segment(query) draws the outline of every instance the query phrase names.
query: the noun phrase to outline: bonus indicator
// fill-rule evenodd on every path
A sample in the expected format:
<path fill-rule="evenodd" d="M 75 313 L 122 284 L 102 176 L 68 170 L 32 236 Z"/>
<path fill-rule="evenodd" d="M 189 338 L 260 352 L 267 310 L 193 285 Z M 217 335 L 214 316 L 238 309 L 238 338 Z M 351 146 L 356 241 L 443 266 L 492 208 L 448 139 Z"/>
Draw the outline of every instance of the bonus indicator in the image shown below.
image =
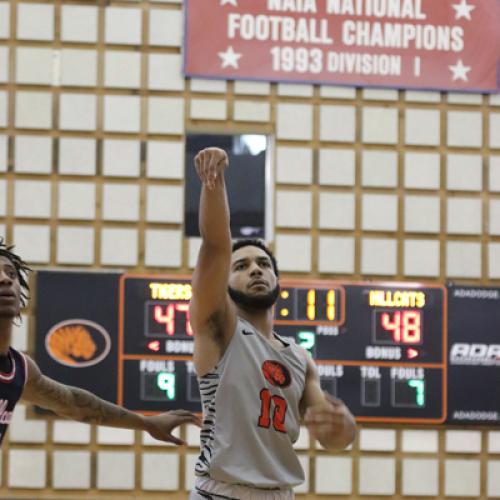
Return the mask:
<path fill-rule="evenodd" d="M 413 359 L 418 357 L 419 355 L 419 351 L 416 349 L 410 348 L 407 350 L 407 354 L 406 354 L 408 359 Z"/>
<path fill-rule="evenodd" d="M 148 342 L 147 346 L 149 350 L 153 351 L 154 352 L 159 352 L 160 350 L 160 342 L 157 340 L 149 342 Z"/>

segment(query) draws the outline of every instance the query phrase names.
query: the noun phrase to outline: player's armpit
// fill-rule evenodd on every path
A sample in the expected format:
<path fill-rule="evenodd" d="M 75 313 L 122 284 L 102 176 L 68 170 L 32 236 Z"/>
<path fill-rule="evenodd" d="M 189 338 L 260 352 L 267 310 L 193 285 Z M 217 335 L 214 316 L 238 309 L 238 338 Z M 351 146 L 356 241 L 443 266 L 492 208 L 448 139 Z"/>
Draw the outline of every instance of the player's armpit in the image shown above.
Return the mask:
<path fill-rule="evenodd" d="M 229 278 L 231 255 L 230 247 L 223 250 L 213 247 L 209 244 L 202 242 L 199 252 L 197 263 L 192 278 L 192 297 L 190 307 L 190 315 L 193 328 L 201 330 L 203 326 L 209 322 L 213 322 L 213 317 L 225 315 L 228 304 L 228 297 L 227 290 Z"/>
<path fill-rule="evenodd" d="M 203 376 L 215 367 L 224 353 L 235 331 L 237 319 L 233 304 L 228 304 L 227 309 L 224 311 L 214 313 L 203 322 L 195 323 L 192 322 L 192 326 L 194 335 L 194 344 L 193 359 L 196 372 L 199 376 Z"/>

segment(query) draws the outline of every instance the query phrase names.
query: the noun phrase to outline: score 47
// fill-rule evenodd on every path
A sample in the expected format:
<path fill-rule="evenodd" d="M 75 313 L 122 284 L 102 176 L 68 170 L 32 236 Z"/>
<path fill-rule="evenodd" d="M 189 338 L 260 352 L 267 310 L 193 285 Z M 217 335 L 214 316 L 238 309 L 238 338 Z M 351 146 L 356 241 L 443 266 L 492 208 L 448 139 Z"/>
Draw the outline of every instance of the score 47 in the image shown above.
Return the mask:
<path fill-rule="evenodd" d="M 272 58 L 272 65 L 273 71 L 284 72 L 313 73 L 317 74 L 323 72 L 324 60 L 323 50 L 316 48 L 309 49 L 302 47 L 295 48 L 287 46 L 283 47 L 275 46 L 270 51 Z"/>
<path fill-rule="evenodd" d="M 189 307 L 189 303 L 173 303 L 166 305 L 154 305 L 154 319 L 156 323 L 164 325 L 166 335 L 173 336 L 176 332 L 176 320 L 181 312 L 184 316 L 183 320 L 184 324 L 183 329 L 188 336 L 192 336 L 193 334 L 190 322 Z"/>

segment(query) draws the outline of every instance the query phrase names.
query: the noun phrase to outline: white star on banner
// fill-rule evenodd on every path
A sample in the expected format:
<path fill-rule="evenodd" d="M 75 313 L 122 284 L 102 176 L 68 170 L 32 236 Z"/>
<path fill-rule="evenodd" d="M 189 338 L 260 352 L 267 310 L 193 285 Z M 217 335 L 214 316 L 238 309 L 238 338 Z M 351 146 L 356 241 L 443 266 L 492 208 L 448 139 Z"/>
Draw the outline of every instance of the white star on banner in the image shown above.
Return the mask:
<path fill-rule="evenodd" d="M 221 64 L 223 68 L 232 67 L 236 69 L 240 68 L 238 67 L 238 61 L 242 56 L 242 54 L 234 52 L 233 46 L 229 46 L 225 52 L 219 52 L 218 55 L 222 60 Z"/>
<path fill-rule="evenodd" d="M 456 11 L 455 20 L 457 20 L 463 17 L 467 19 L 467 20 L 471 20 L 471 11 L 475 9 L 476 7 L 477 6 L 467 4 L 467 0 L 460 0 L 462 1 L 458 4 L 453 4 L 452 6 L 455 11 Z"/>
<path fill-rule="evenodd" d="M 220 0 L 220 6 L 223 6 L 227 4 L 234 5 L 232 6 L 238 7 L 237 0 Z"/>
<path fill-rule="evenodd" d="M 471 67 L 465 66 L 462 61 L 463 60 L 459 59 L 455 66 L 450 65 L 449 68 L 453 73 L 452 81 L 453 80 L 454 81 L 459 80 L 468 81 L 467 73 L 471 70 Z"/>

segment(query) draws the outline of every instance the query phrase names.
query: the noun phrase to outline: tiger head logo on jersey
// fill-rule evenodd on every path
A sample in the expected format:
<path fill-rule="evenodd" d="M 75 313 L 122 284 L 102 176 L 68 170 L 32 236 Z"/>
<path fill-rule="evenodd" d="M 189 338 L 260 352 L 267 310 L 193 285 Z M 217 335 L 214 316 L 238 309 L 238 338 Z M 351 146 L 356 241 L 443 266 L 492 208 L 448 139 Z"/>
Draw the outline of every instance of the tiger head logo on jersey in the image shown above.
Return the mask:
<path fill-rule="evenodd" d="M 278 387 L 285 388 L 289 386 L 291 382 L 291 376 L 289 370 L 281 363 L 277 361 L 273 360 L 268 360 L 263 363 L 262 368 L 262 372 L 267 381 L 271 384 Z"/>

